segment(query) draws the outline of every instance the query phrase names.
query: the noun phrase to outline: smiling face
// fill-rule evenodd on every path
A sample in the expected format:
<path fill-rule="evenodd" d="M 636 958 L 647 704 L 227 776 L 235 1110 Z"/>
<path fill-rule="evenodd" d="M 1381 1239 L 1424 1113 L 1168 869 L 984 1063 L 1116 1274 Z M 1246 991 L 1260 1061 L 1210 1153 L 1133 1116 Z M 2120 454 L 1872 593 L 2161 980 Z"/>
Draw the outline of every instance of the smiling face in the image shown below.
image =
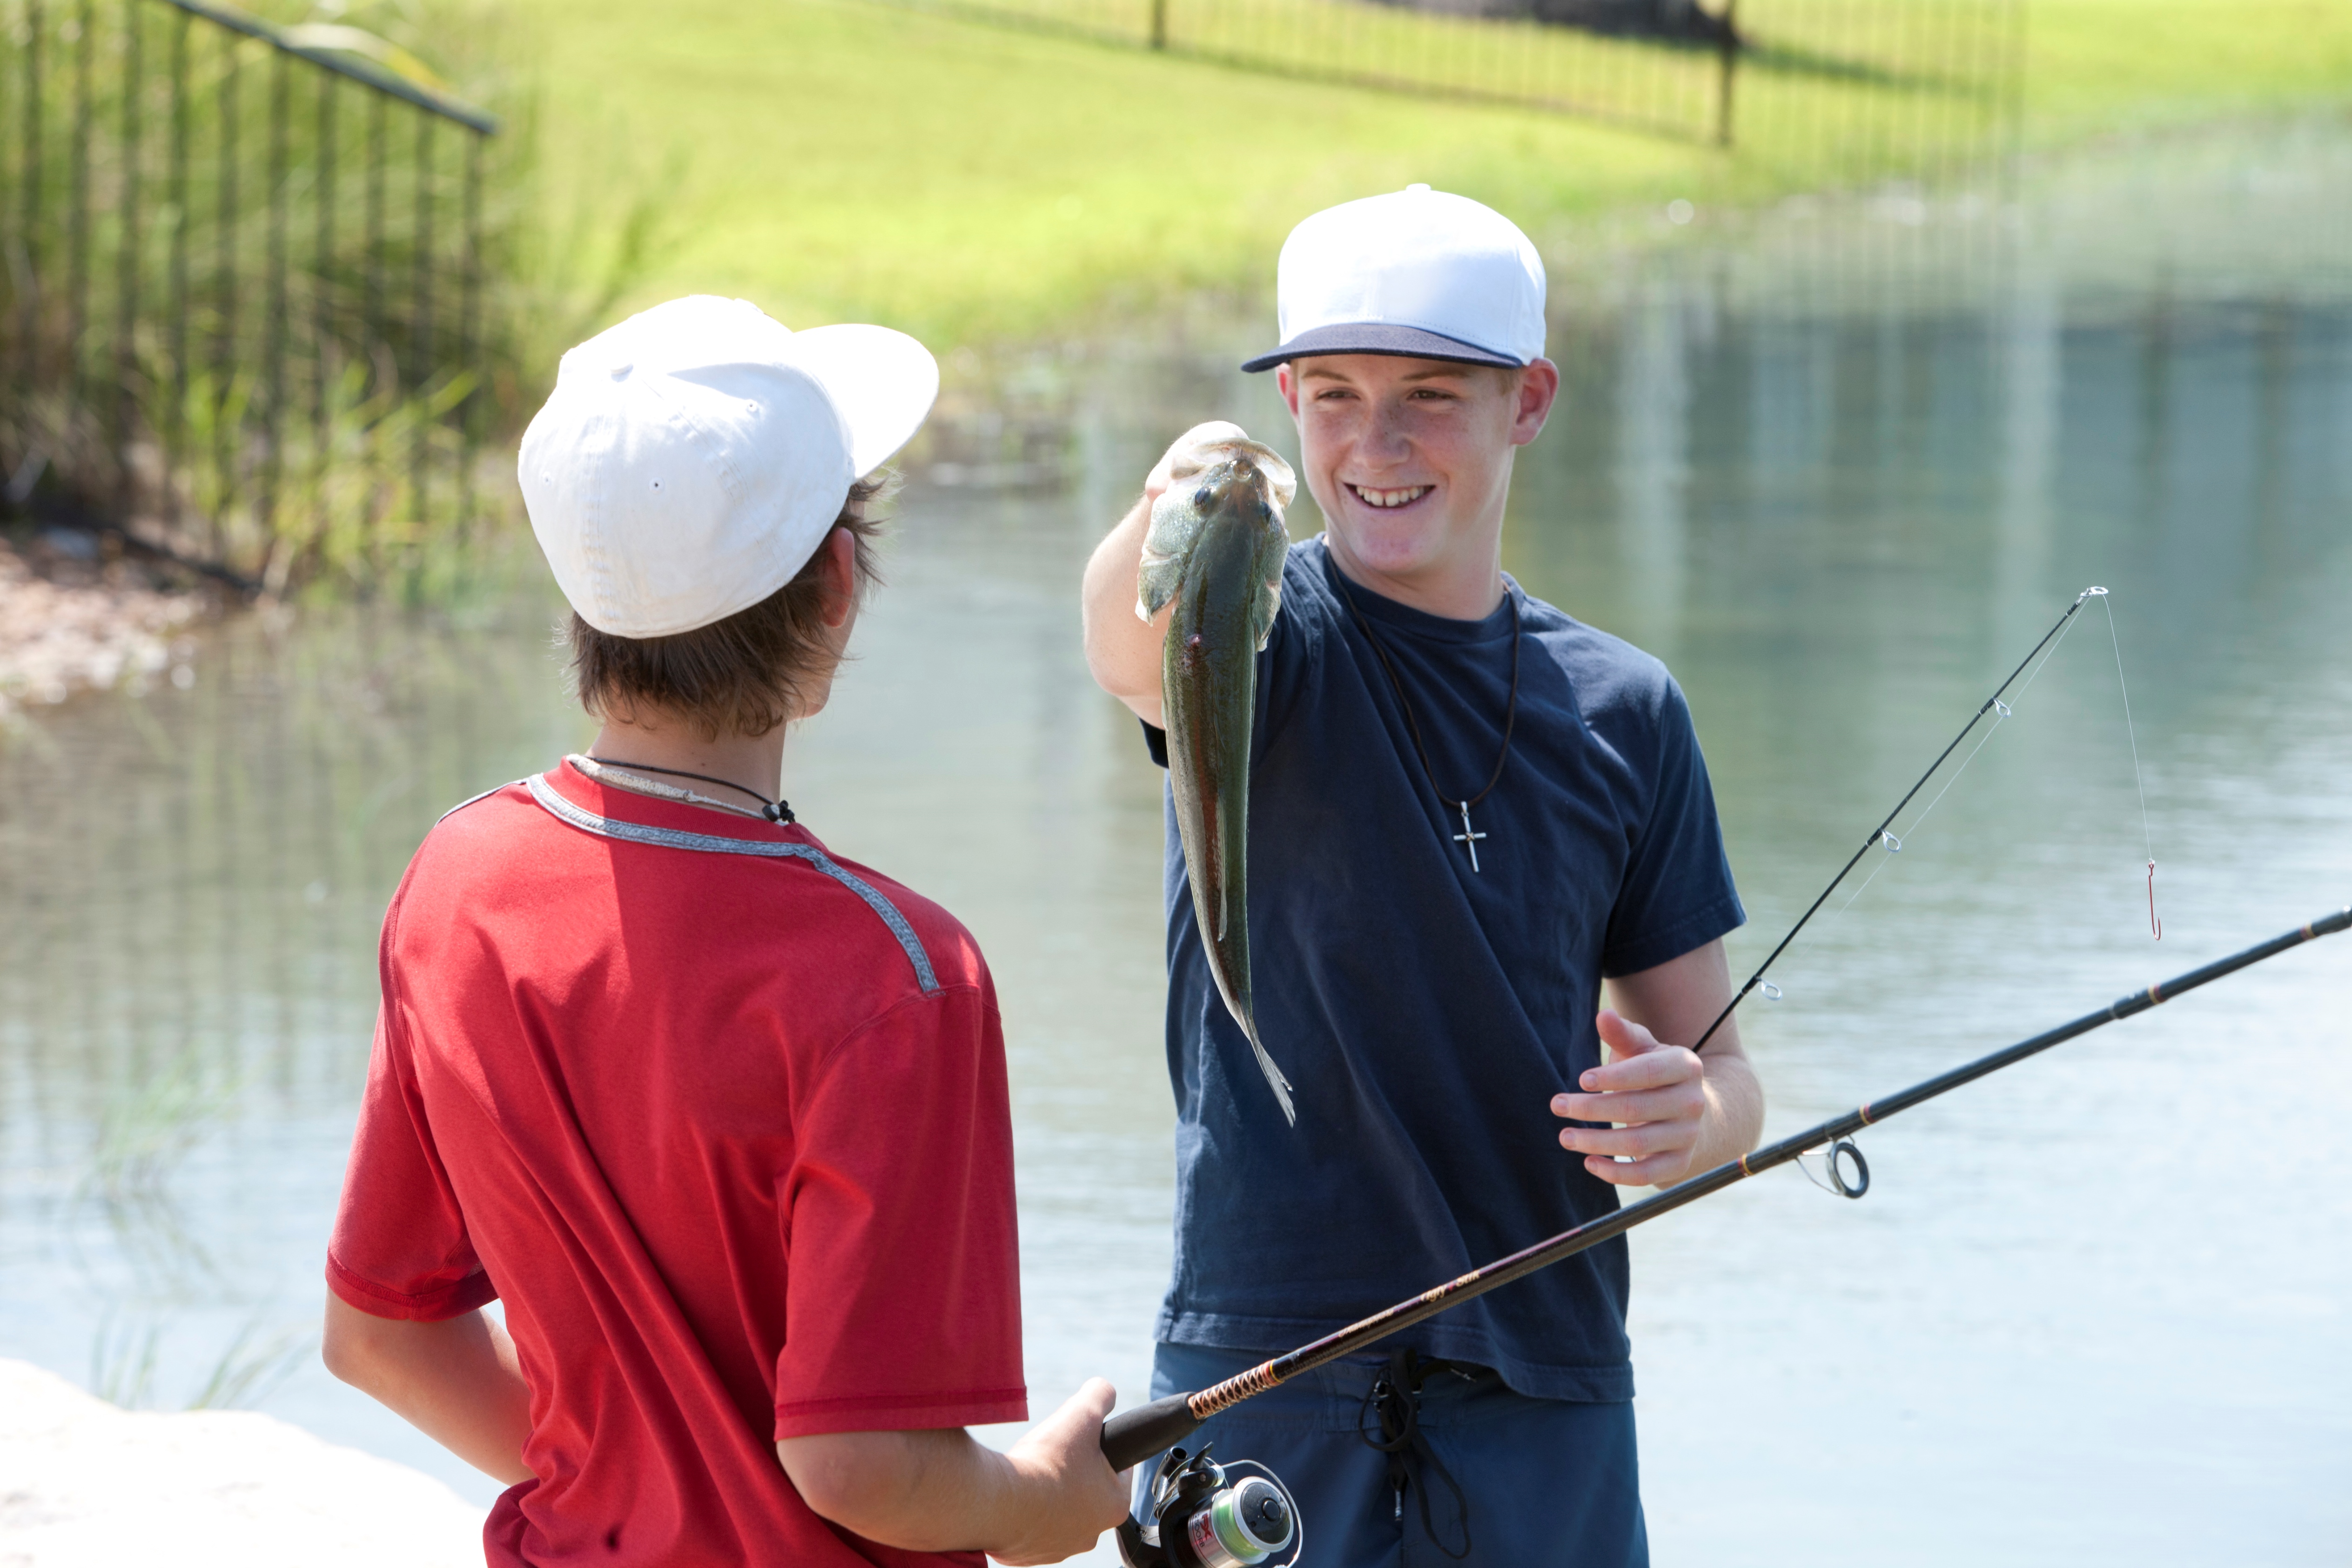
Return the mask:
<path fill-rule="evenodd" d="M 1280 367 L 1280 386 L 1300 429 L 1304 479 L 1326 517 L 1331 551 L 1348 576 L 1383 594 L 1437 614 L 1466 619 L 1486 615 L 1500 601 L 1499 538 L 1515 451 L 1538 434 L 1558 391 L 1558 370 L 1546 359 L 1518 370 L 1381 355 L 1311 356 Z"/>

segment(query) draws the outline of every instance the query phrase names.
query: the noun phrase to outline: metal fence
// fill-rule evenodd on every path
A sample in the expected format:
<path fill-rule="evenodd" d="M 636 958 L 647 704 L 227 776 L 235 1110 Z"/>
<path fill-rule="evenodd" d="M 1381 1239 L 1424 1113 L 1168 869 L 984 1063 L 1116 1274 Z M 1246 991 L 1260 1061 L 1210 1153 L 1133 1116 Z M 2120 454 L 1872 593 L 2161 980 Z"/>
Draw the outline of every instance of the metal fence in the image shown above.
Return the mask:
<path fill-rule="evenodd" d="M 1979 148 L 2004 121 L 2017 78 L 2023 0 L 1720 0 L 1713 9 L 1691 0 L 893 0 L 900 5 L 1182 55 L 1278 74 L 1570 113 L 1680 139 L 1756 147 L 1771 158 L 1804 158 L 1806 169 L 1836 178 L 1944 165 Z"/>
<path fill-rule="evenodd" d="M 483 427 L 484 152 L 498 125 L 419 81 L 424 68 L 380 38 L 342 26 L 282 29 L 196 0 L 0 0 L 0 462 L 12 510 L 110 525 L 271 586 L 383 553 L 471 517 L 473 454 Z"/>

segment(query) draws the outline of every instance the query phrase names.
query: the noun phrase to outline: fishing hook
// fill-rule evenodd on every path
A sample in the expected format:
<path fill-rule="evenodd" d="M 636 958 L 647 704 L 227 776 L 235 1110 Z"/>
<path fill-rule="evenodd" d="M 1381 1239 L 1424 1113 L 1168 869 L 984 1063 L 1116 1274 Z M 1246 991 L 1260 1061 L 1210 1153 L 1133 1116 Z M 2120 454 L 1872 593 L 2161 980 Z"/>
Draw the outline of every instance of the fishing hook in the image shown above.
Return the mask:
<path fill-rule="evenodd" d="M 2125 716 L 2133 761 L 2136 786 L 2143 816 L 2144 841 L 2147 855 L 2147 894 L 2152 937 L 2161 941 L 2161 925 L 2157 914 L 2153 886 L 2156 868 L 2144 782 L 2137 749 L 2136 727 L 2133 722 L 2120 653 L 2120 643 L 2110 601 L 2105 604 L 2109 625 Z M 2095 589 L 2088 591 L 2105 597 L 2105 589 Z"/>

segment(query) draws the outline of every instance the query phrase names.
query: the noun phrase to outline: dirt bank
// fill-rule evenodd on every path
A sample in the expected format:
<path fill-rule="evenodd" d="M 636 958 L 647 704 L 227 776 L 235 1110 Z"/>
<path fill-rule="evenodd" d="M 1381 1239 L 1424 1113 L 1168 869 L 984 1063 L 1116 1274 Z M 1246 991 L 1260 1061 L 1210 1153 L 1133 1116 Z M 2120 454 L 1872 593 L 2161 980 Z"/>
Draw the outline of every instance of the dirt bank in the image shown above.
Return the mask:
<path fill-rule="evenodd" d="M 188 681 L 184 671 L 195 647 L 188 630 L 225 606 L 226 591 L 186 570 L 127 549 L 117 537 L 48 527 L 0 531 L 0 720 L 28 708 L 64 701 L 76 691 L 163 678 Z"/>

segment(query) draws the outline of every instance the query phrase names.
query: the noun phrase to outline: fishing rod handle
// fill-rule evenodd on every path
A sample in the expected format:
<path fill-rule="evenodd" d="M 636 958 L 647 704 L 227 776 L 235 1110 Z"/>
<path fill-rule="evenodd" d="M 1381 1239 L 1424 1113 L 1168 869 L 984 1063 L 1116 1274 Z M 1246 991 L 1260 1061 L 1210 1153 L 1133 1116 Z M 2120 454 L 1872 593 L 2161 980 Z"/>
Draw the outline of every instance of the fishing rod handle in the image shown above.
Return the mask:
<path fill-rule="evenodd" d="M 1124 1470 L 1180 1442 L 1202 1425 L 1202 1418 L 1193 1414 L 1189 1405 L 1190 1394 L 1180 1393 L 1112 1415 L 1103 1425 L 1100 1440 L 1102 1451 L 1114 1470 Z"/>

